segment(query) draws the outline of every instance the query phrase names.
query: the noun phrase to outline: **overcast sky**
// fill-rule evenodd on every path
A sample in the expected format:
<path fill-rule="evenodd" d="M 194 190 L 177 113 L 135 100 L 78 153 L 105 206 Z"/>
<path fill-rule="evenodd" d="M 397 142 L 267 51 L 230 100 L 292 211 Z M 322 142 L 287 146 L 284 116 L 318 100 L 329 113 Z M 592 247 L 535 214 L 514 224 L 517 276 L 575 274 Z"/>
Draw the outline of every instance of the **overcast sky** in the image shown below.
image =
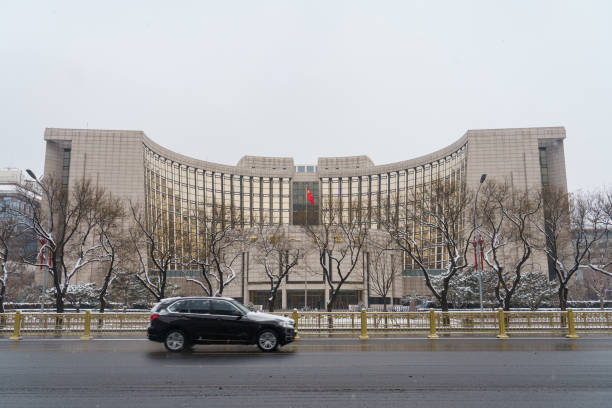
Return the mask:
<path fill-rule="evenodd" d="M 236 164 L 242 155 L 291 156 L 298 163 L 316 163 L 317 157 L 367 154 L 377 165 L 413 158 L 449 145 L 470 129 L 545 126 L 566 126 L 565 150 L 569 190 L 611 185 L 612 156 L 612 1 L 445 1 L 191 1 L 73 1 L 19 1 L 0 1 L 0 167 L 31 168 L 41 173 L 44 157 L 43 131 L 47 127 L 143 130 L 151 139 L 178 153 L 226 164 Z"/>

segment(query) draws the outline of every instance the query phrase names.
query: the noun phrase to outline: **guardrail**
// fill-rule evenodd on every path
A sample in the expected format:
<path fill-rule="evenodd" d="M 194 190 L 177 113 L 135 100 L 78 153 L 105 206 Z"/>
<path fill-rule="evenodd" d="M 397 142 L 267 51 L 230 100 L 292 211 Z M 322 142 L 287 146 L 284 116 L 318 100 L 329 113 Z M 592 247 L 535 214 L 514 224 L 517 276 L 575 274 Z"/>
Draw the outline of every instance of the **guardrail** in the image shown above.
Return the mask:
<path fill-rule="evenodd" d="M 494 311 L 462 311 L 442 312 L 431 309 L 427 312 L 335 312 L 285 312 L 276 314 L 293 318 L 299 334 L 329 335 L 334 334 L 354 334 L 365 340 L 371 335 L 401 334 L 406 335 L 426 335 L 433 340 L 441 335 L 460 334 L 478 334 L 495 336 L 502 339 L 515 334 L 564 334 L 569 338 L 577 338 L 579 333 L 605 333 L 612 334 L 612 311 L 574 311 L 570 308 L 566 311 L 515 311 L 505 312 L 501 309 Z M 144 336 L 150 317 L 150 313 L 98 313 L 87 311 L 83 313 L 25 313 L 18 312 L 0 314 L 0 335 L 10 335 L 9 340 L 18 340 L 25 336 L 78 336 L 85 341 L 95 337 L 130 335 Z"/>

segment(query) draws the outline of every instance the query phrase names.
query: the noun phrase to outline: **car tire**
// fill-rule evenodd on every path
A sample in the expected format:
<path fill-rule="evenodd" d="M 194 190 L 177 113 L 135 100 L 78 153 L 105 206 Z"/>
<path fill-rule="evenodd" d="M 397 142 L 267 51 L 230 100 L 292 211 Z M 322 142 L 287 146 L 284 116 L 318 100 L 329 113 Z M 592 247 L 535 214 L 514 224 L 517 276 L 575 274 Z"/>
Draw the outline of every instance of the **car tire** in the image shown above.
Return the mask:
<path fill-rule="evenodd" d="M 164 345 L 167 350 L 171 352 L 181 352 L 189 349 L 190 345 L 186 336 L 182 331 L 178 330 L 170 330 L 166 335 L 164 342 Z"/>
<path fill-rule="evenodd" d="M 268 329 L 259 332 L 257 339 L 257 346 L 264 352 L 271 352 L 276 350 L 279 344 L 278 337 L 277 333 L 275 331 Z"/>

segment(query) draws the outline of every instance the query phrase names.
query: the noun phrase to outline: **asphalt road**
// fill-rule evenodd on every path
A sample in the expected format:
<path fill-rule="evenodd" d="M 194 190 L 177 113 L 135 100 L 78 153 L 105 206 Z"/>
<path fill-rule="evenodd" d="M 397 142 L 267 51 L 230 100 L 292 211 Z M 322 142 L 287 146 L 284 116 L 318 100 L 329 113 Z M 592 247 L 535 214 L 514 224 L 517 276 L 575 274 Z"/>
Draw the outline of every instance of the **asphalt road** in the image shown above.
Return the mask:
<path fill-rule="evenodd" d="M 569 340 L 564 338 L 499 340 L 495 339 L 371 339 L 364 342 L 352 339 L 303 339 L 272 354 L 260 353 L 255 346 L 197 346 L 192 353 L 167 354 L 162 345 L 142 340 L 23 340 L 15 343 L 0 338 L 0 407 L 247 407 L 517 407 L 612 407 L 612 337 Z"/>

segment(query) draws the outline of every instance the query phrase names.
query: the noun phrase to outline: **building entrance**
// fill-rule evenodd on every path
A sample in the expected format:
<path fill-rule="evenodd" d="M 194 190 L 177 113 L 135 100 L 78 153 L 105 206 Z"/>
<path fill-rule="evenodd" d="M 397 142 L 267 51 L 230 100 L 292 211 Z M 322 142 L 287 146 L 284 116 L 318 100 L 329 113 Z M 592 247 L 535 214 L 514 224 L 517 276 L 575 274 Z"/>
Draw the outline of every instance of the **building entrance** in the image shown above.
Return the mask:
<path fill-rule="evenodd" d="M 305 301 L 305 290 L 287 290 L 287 308 L 292 309 L 304 309 L 305 304 L 309 310 L 325 310 L 324 295 L 324 290 L 308 290 L 306 294 L 306 304 Z"/>

